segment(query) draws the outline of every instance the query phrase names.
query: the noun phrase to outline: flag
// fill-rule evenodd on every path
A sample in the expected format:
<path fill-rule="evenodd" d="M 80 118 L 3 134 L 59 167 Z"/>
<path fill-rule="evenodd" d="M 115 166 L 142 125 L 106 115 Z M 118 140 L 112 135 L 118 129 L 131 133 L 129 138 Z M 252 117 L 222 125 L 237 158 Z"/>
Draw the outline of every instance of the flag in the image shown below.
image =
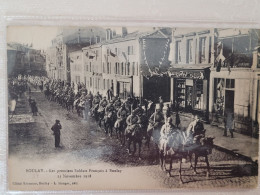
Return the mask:
<path fill-rule="evenodd" d="M 127 57 L 125 52 L 122 52 L 122 54 L 124 57 L 127 62 Z"/>
<path fill-rule="evenodd" d="M 110 54 L 113 58 L 114 57 L 117 55 L 115 54 L 110 50 Z"/>

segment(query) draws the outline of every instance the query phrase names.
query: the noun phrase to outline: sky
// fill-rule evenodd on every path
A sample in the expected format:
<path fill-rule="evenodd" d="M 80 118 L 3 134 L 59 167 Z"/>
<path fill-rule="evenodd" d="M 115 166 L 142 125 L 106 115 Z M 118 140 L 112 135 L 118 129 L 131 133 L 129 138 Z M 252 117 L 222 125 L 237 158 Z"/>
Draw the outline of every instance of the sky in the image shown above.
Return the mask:
<path fill-rule="evenodd" d="M 57 35 L 58 29 L 57 27 L 51 27 L 31 26 L 10 26 L 8 27 L 7 28 L 7 42 L 14 42 L 31 45 L 29 44 L 33 43 L 33 48 L 46 50 L 50 45 L 51 47 L 51 40 Z"/>
<path fill-rule="evenodd" d="M 54 26 L 8 26 L 7 31 L 7 42 L 16 42 L 18 43 L 31 45 L 31 43 L 33 44 L 33 48 L 38 49 L 45 50 L 49 47 L 51 46 L 51 40 L 54 39 L 59 31 L 59 28 Z M 153 29 L 151 28 L 146 28 L 131 27 L 127 28 L 129 33 L 135 31 L 139 30 L 140 31 L 145 31 Z M 117 27 L 113 27 L 110 29 L 118 31 L 116 32 L 120 34 L 121 28 Z M 107 28 L 109 27 L 105 27 L 103 28 Z"/>

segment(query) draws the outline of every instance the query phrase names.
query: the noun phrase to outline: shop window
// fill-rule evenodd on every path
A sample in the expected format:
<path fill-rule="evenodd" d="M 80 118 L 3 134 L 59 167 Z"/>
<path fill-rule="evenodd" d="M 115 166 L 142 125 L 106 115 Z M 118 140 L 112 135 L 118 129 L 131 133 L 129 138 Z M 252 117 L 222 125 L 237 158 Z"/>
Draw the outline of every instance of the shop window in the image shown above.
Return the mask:
<path fill-rule="evenodd" d="M 186 94 L 185 85 L 185 79 L 176 79 L 176 87 L 177 89 L 176 100 L 179 106 L 184 107 L 185 107 L 185 92 Z"/>
<path fill-rule="evenodd" d="M 197 80 L 196 83 L 196 87 L 194 101 L 194 108 L 200 110 L 204 109 L 203 108 L 203 100 L 204 102 L 203 97 L 203 80 Z"/>

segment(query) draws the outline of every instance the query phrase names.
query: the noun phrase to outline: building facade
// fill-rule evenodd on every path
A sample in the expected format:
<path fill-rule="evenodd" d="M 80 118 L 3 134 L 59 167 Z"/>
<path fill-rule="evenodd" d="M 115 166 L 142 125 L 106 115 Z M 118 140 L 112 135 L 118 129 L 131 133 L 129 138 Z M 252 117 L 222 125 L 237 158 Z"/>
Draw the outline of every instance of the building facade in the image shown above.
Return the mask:
<path fill-rule="evenodd" d="M 223 124 L 224 117 L 225 113 L 230 112 L 234 113 L 234 125 L 236 130 L 248 134 L 255 134 L 256 121 L 259 125 L 259 58 L 257 49 L 259 46 L 259 31 L 255 30 L 241 29 L 216 29 L 216 34 L 217 38 L 215 44 L 215 64 L 211 67 L 210 84 L 209 105 L 210 119 L 212 122 Z"/>
<path fill-rule="evenodd" d="M 151 99 L 150 94 L 153 94 L 154 97 L 159 94 L 157 90 L 153 92 L 157 87 L 159 91 L 164 89 L 158 85 L 168 86 L 161 82 L 156 82 L 157 85 L 143 87 L 149 84 L 148 79 L 153 80 L 159 79 L 158 74 L 156 74 L 156 69 L 168 65 L 169 45 L 170 39 L 160 31 L 155 31 L 143 33 L 137 32 L 128 34 L 125 28 L 121 36 L 116 35 L 109 29 L 107 29 L 106 41 L 105 41 L 83 48 L 83 60 L 86 85 L 88 89 L 94 93 L 98 91 L 103 95 L 106 95 L 109 89 L 112 91 L 113 95 L 117 95 L 123 99 L 125 99 L 129 96 Z M 148 93 L 146 89 L 151 88 Z"/>
<path fill-rule="evenodd" d="M 64 28 L 60 29 L 58 34 L 52 41 L 52 46 L 48 48 L 46 53 L 50 55 L 47 62 L 46 60 L 46 64 L 49 74 L 50 78 L 62 80 L 69 82 L 71 82 L 70 65 L 69 53 L 76 51 L 91 44 L 95 43 L 96 36 L 97 38 L 98 36 L 100 40 L 104 40 L 105 34 L 105 29 L 98 27 L 91 27 L 87 28 Z"/>
<path fill-rule="evenodd" d="M 76 51 L 69 53 L 70 63 L 70 72 L 71 82 L 75 84 L 78 84 L 83 82 L 84 76 L 84 72 L 82 64 L 83 64 L 83 54 L 82 50 L 77 50 L 79 51 Z"/>
<path fill-rule="evenodd" d="M 183 110 L 188 112 L 197 113 L 203 116 L 205 120 L 208 120 L 209 102 L 209 88 L 210 72 L 210 68 L 214 63 L 214 29 L 199 29 L 195 30 L 187 29 L 174 29 L 172 35 L 172 65 L 169 70 L 169 74 L 171 78 L 171 102 L 175 105 L 176 109 Z"/>
<path fill-rule="evenodd" d="M 8 43 L 7 46 L 7 59 L 8 75 L 13 75 L 24 74 L 38 75 L 43 76 L 41 75 L 46 75 L 45 58 L 45 54 L 41 50 L 37 50 L 33 48 L 30 46 L 17 43 Z"/>

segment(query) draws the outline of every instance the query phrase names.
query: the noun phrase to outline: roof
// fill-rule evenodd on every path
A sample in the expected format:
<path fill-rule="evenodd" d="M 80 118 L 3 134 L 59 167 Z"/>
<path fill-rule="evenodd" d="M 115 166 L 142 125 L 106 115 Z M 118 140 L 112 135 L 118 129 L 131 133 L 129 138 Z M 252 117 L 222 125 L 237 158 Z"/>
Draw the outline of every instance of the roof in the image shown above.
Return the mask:
<path fill-rule="evenodd" d="M 104 45 L 109 44 L 110 44 L 118 42 L 122 42 L 132 40 L 136 40 L 144 38 L 153 38 L 157 39 L 160 38 L 164 39 L 168 39 L 169 38 L 165 35 L 159 30 L 155 30 L 155 31 L 144 32 L 134 31 L 136 32 L 129 33 L 125 36 L 124 37 L 120 37 L 112 38 L 111 40 L 107 40 L 101 43 Z"/>
<path fill-rule="evenodd" d="M 175 64 L 171 66 L 169 70 L 183 69 L 186 70 L 201 70 L 206 69 L 211 67 L 211 65 L 209 64 Z"/>

